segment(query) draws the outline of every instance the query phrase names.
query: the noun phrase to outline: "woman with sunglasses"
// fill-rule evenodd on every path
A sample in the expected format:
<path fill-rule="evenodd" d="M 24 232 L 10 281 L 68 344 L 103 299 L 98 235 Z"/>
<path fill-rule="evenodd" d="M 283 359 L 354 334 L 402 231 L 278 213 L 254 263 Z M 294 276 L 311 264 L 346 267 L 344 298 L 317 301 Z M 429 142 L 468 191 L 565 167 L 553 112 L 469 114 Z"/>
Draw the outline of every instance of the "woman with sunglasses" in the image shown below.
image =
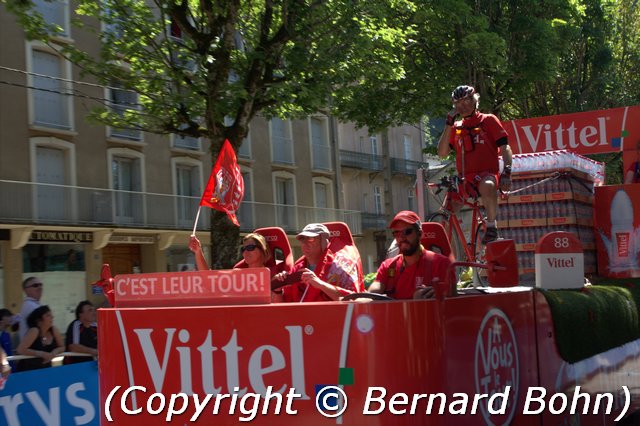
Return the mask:
<path fill-rule="evenodd" d="M 17 354 L 32 356 L 36 358 L 20 360 L 17 366 L 17 371 L 25 371 L 50 367 L 52 359 L 64 351 L 65 347 L 61 334 L 53 324 L 53 315 L 48 305 L 37 307 L 29 316 L 27 322 L 29 329 L 20 343 L 16 350 Z"/>
<path fill-rule="evenodd" d="M 244 236 L 240 250 L 245 262 L 249 268 L 268 267 L 267 264 L 271 257 L 271 252 L 264 236 L 257 233 L 251 233 Z"/>
<path fill-rule="evenodd" d="M 263 267 L 269 267 L 273 276 L 275 269 L 268 264 L 271 257 L 271 252 L 265 238 L 261 234 L 255 233 L 250 233 L 243 237 L 242 244 L 240 250 L 246 266 L 236 266 L 239 267 L 248 267 L 252 268 Z M 196 256 L 196 264 L 198 270 L 206 270 L 210 269 L 204 256 L 201 244 L 197 237 L 191 236 L 189 244 L 189 248 Z"/>

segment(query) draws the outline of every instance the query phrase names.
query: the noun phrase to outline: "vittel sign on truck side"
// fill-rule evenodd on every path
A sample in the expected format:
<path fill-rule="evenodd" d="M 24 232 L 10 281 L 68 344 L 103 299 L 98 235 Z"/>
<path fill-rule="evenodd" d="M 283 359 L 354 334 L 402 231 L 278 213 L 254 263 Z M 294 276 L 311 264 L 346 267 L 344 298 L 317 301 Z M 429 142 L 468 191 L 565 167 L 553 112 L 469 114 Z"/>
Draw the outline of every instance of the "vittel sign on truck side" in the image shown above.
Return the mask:
<path fill-rule="evenodd" d="M 575 234 L 568 232 L 553 232 L 543 236 L 537 243 L 535 253 L 536 287 L 540 288 L 553 289 L 582 288 L 584 284 L 584 255 L 582 245 Z"/>

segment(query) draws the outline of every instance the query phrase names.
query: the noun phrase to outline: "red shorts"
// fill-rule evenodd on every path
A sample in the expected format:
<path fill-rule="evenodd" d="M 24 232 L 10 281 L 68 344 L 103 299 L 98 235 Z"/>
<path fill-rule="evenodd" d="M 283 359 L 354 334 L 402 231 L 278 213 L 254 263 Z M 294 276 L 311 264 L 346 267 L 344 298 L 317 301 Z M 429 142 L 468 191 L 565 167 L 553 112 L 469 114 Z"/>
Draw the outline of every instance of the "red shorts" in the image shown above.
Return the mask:
<path fill-rule="evenodd" d="M 463 187 L 458 189 L 456 200 L 461 201 L 471 198 L 478 199 L 480 196 L 478 189 L 479 183 L 484 180 L 488 177 L 493 177 L 494 181 L 496 182 L 496 186 L 499 186 L 499 175 L 494 173 L 486 172 L 480 172 L 482 173 L 467 174 L 464 178 L 464 183 Z"/>

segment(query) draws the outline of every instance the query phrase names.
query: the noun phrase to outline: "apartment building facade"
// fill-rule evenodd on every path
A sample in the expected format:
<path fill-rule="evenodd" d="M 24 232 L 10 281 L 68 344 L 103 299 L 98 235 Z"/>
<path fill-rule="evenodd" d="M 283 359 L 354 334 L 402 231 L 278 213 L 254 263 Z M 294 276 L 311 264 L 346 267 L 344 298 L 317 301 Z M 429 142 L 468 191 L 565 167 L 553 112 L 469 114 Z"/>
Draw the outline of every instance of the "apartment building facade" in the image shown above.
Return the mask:
<path fill-rule="evenodd" d="M 35 274 L 45 282 L 43 302 L 52 306 L 59 326 L 71 320 L 76 303 L 88 298 L 101 305 L 105 299 L 94 286 L 103 263 L 110 263 L 113 274 L 188 270 L 194 268 L 195 261 L 187 246 L 196 215 L 199 200 L 212 167 L 208 141 L 171 135 L 155 135 L 132 129 L 118 129 L 86 121 L 86 113 L 99 103 L 121 111 L 136 103 L 135 96 L 116 87 L 104 88 L 81 76 L 79 70 L 42 43 L 27 41 L 15 18 L 2 8 L 0 12 L 0 125 L 0 305 L 18 312 L 23 296 L 20 282 Z M 264 226 L 280 226 L 286 230 L 297 255 L 300 251 L 294 234 L 309 222 L 345 221 L 350 227 L 361 252 L 367 273 L 374 270 L 389 241 L 384 229 L 394 211 L 415 208 L 415 169 L 423 164 L 421 126 L 405 126 L 375 135 L 321 113 L 301 120 L 255 118 L 250 124 L 250 133 L 237 154 L 245 181 L 245 197 L 238 214 L 243 234 Z M 37 0 L 45 17 L 68 31 L 57 43 L 76 43 L 91 51 L 92 40 L 75 39 L 69 24 L 69 4 Z M 205 207 L 200 216 L 197 233 L 207 249 L 212 243 L 209 238 L 210 213 Z"/>

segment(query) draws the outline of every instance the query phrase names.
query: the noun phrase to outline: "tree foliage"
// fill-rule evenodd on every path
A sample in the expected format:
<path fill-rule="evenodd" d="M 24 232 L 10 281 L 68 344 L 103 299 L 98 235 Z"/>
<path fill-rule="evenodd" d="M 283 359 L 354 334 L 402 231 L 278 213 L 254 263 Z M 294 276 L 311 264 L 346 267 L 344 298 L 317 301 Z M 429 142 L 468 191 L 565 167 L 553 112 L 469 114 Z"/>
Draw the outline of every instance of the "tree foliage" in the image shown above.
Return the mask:
<path fill-rule="evenodd" d="M 134 128 L 155 133 L 168 133 L 209 138 L 212 154 L 215 158 L 225 138 L 237 149 L 248 132 L 248 123 L 259 112 L 268 117 L 273 115 L 293 117 L 307 115 L 327 106 L 332 93 L 350 93 L 350 87 L 364 80 L 396 81 L 402 73 L 399 63 L 409 28 L 402 23 L 402 17 L 411 12 L 414 4 L 406 0 L 353 2 L 341 0 L 183 0 L 179 1 L 157 0 L 146 2 L 135 0 L 78 0 L 73 19 L 74 31 L 92 33 L 100 44 L 99 55 L 93 55 L 77 44 L 54 42 L 61 29 L 44 21 L 31 2 L 19 0 L 8 3 L 31 39 L 41 40 L 60 52 L 89 75 L 93 76 L 103 85 L 120 87 L 139 93 L 139 107 L 119 113 L 105 106 L 91 111 L 91 119 L 117 127 Z M 220 243 L 213 246 L 214 267 L 230 267 L 237 254 L 238 233 L 222 215 L 215 213 L 211 238 Z"/>
<path fill-rule="evenodd" d="M 127 88 L 139 94 L 139 108 L 116 114 L 106 106 L 93 110 L 90 117 L 102 123 L 157 133 L 172 133 L 210 139 L 212 156 L 216 156 L 224 139 L 229 139 L 236 150 L 247 134 L 249 121 L 259 112 L 266 116 L 300 117 L 321 109 L 375 131 L 407 122 L 416 123 L 425 116 L 440 117 L 451 107 L 449 93 L 458 84 L 473 84 L 481 92 L 481 108 L 509 119 L 564 113 L 640 103 L 640 9 L 637 0 L 285 0 L 78 0 L 73 16 L 74 32 L 92 33 L 101 44 L 98 56 L 73 43 L 53 43 L 60 29 L 44 21 L 28 0 L 5 0 L 31 38 L 42 40 L 61 52 L 86 73 L 105 85 Z M 236 254 L 238 231 L 218 212 L 213 218 L 214 266 L 230 266 Z"/>

